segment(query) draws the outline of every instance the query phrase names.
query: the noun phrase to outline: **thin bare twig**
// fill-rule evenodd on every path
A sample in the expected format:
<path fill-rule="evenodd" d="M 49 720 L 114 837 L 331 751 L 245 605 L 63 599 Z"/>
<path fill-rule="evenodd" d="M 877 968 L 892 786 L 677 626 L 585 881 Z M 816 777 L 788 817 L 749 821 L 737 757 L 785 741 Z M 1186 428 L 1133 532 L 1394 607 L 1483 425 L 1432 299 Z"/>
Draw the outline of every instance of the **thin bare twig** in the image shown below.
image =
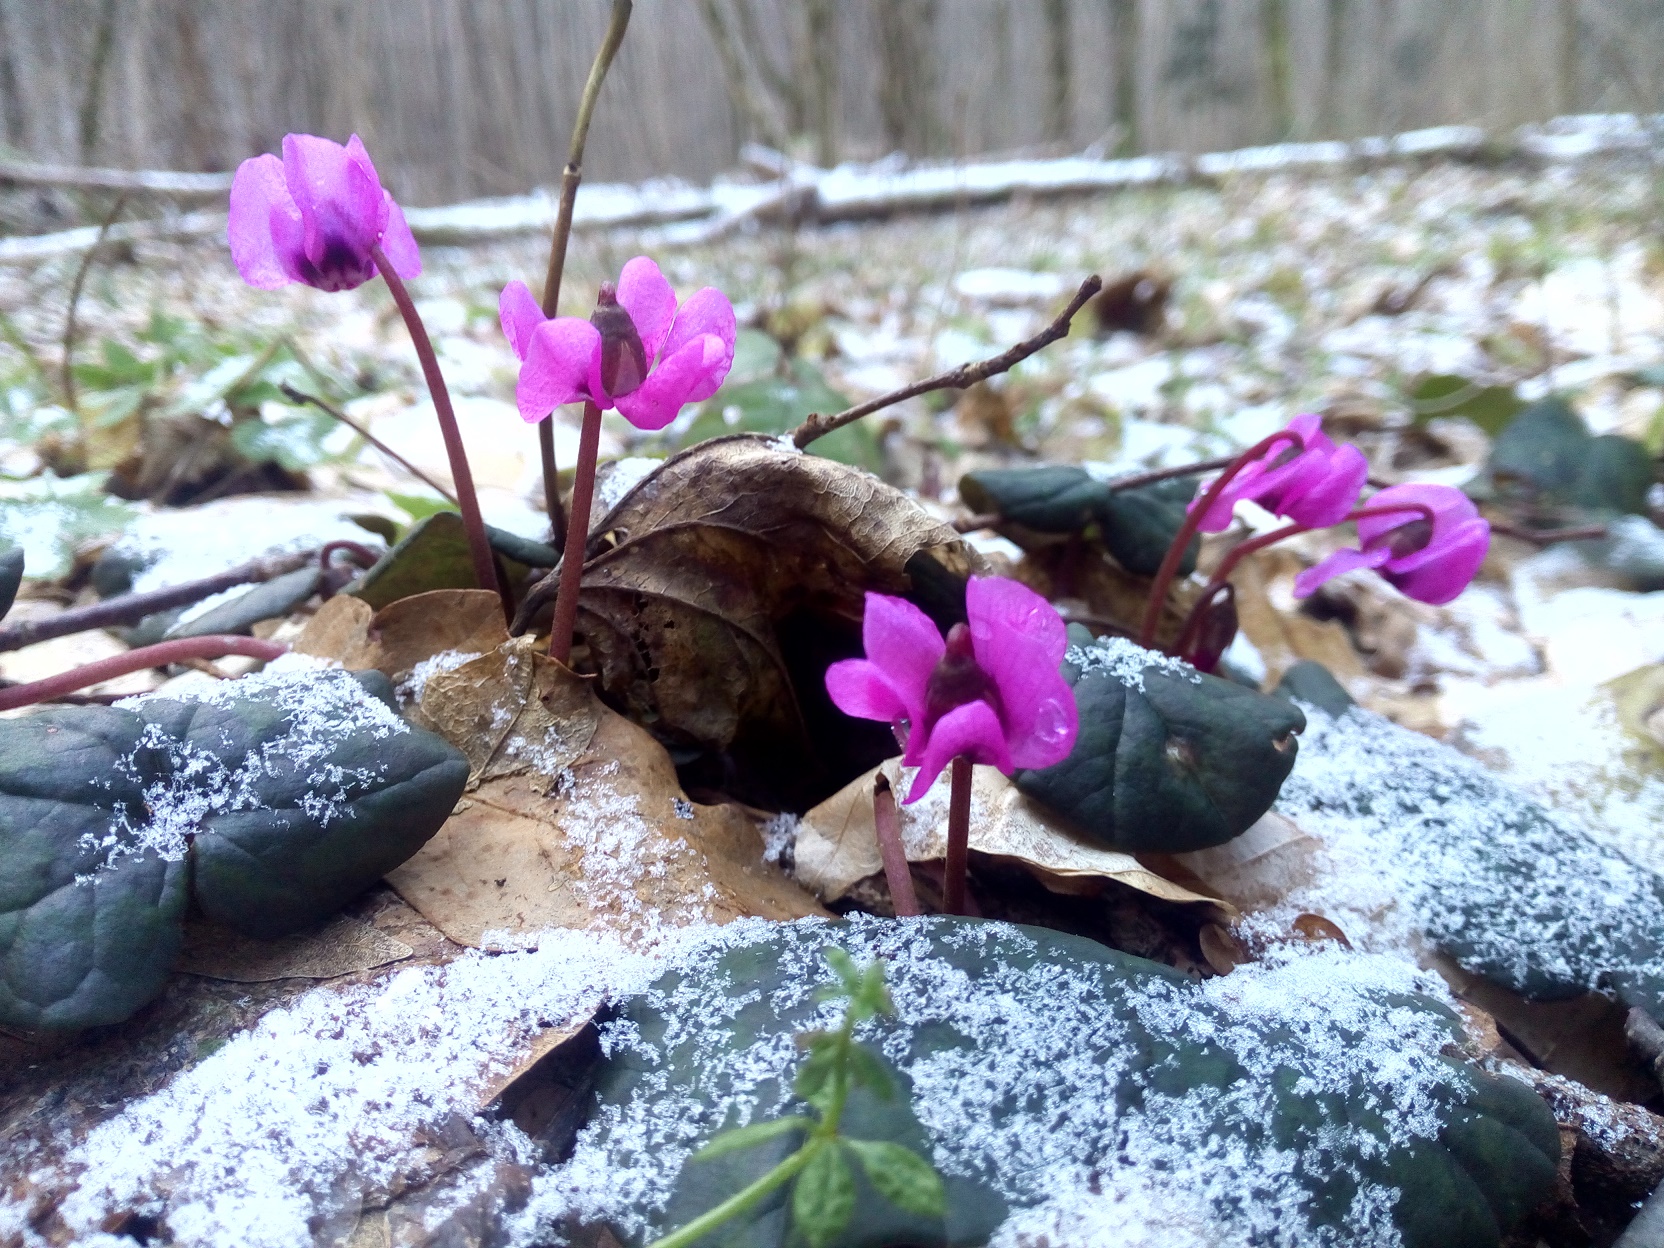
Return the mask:
<path fill-rule="evenodd" d="M 151 614 L 190 605 L 238 585 L 262 582 L 292 572 L 317 559 L 317 551 L 304 551 L 252 561 L 212 576 L 156 590 L 122 595 L 45 618 L 22 621 L 0 628 L 0 652 L 12 651 L 38 642 L 94 629 L 134 624 Z"/>
<path fill-rule="evenodd" d="M 1086 279 L 1063 312 L 1042 332 L 994 357 L 947 371 L 832 415 L 812 414 L 792 432 L 794 445 L 801 449 L 823 436 L 872 413 L 925 393 L 948 388 L 962 389 L 1007 371 L 1018 363 L 1068 334 L 1073 317 L 1101 289 L 1102 279 L 1095 274 Z"/>
<path fill-rule="evenodd" d="M 589 126 L 605 76 L 625 36 L 633 7 L 632 0 L 614 0 L 609 26 L 594 59 L 580 102 L 572 133 L 567 162 L 563 170 L 561 194 L 552 235 L 549 261 L 540 306 L 545 317 L 556 317 L 577 194 L 582 175 L 582 164 Z M 564 545 L 566 519 L 560 503 L 552 415 L 537 424 L 546 508 L 551 525 L 551 544 L 558 549 Z"/>
<path fill-rule="evenodd" d="M 897 918 L 922 915 L 900 833 L 899 817 L 894 794 L 887 778 L 881 772 L 874 781 L 874 808 L 875 834 Z"/>
<path fill-rule="evenodd" d="M 78 306 L 86 280 L 112 227 L 126 206 L 130 195 L 124 191 L 117 198 L 113 206 L 101 222 L 96 240 L 82 258 L 71 284 L 63 338 L 62 361 L 62 388 L 66 407 L 79 415 L 78 395 L 73 373 L 73 360 L 78 332 Z"/>
<path fill-rule="evenodd" d="M 354 431 L 372 446 L 439 494 L 453 506 L 458 506 L 457 498 L 453 493 L 375 436 L 364 426 L 321 398 L 302 391 L 285 382 L 280 384 L 281 393 L 292 403 L 313 406 Z"/>

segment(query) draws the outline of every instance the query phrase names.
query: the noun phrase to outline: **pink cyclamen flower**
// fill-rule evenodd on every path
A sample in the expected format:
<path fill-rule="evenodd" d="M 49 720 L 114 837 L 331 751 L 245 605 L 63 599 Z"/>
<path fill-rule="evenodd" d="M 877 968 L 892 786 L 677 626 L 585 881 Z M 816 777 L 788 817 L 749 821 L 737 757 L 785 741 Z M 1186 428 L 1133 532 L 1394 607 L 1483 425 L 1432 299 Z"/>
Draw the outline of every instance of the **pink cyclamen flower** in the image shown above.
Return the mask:
<path fill-rule="evenodd" d="M 1372 568 L 1407 596 L 1437 606 L 1453 600 L 1473 580 L 1489 549 L 1490 527 L 1467 496 L 1453 487 L 1434 484 L 1404 484 L 1383 489 L 1365 502 L 1371 512 L 1404 503 L 1425 505 L 1432 513 L 1432 523 L 1418 511 L 1363 516 L 1356 521 L 1361 548 L 1341 550 L 1296 577 L 1295 597 L 1308 597 L 1324 582 L 1358 568 Z"/>
<path fill-rule="evenodd" d="M 835 704 L 848 715 L 892 723 L 905 737 L 904 764 L 920 768 L 905 802 L 921 799 L 953 757 L 962 755 L 1010 774 L 1014 769 L 1050 767 L 1068 757 L 1078 732 L 1078 712 L 1073 693 L 1059 671 L 1067 645 L 1066 627 L 1050 603 L 1027 587 L 1006 578 L 972 578 L 965 593 L 969 624 L 954 624 L 945 641 L 927 615 L 904 599 L 868 592 L 863 622 L 865 658 L 835 662 L 826 673 L 826 686 Z"/>
<path fill-rule="evenodd" d="M 504 332 L 523 363 L 516 395 L 522 417 L 529 422 L 542 421 L 556 406 L 582 399 L 594 401 L 601 410 L 615 408 L 640 430 L 658 430 L 671 422 L 686 404 L 714 396 L 733 364 L 736 318 L 729 300 L 713 287 L 699 289 L 678 307 L 675 294 L 653 260 L 637 256 L 625 265 L 616 286 L 602 285 L 595 314 L 588 321 L 572 317 L 545 318 L 523 283 L 511 282 L 502 292 L 499 309 Z"/>
<path fill-rule="evenodd" d="M 422 272 L 419 251 L 401 210 L 381 184 L 369 156 L 356 133 L 344 146 L 318 136 L 291 134 L 284 137 L 282 158 L 267 154 L 241 162 L 230 190 L 228 236 L 233 259 L 246 283 L 269 290 L 297 281 L 325 291 L 349 290 L 360 285 L 378 273 L 370 249 L 379 244 L 398 276 L 411 279 Z"/>
<path fill-rule="evenodd" d="M 1272 513 L 1314 528 L 1328 527 L 1342 521 L 1355 504 L 1367 478 L 1367 464 L 1360 450 L 1349 444 L 1337 446 L 1322 430 L 1319 416 L 1304 413 L 1294 418 L 1286 428 L 1301 437 L 1305 449 L 1297 450 L 1292 443 L 1280 443 L 1238 472 L 1211 506 L 1198 526 L 1201 532 L 1221 532 L 1230 525 L 1235 503 L 1243 498 L 1254 501 Z"/>

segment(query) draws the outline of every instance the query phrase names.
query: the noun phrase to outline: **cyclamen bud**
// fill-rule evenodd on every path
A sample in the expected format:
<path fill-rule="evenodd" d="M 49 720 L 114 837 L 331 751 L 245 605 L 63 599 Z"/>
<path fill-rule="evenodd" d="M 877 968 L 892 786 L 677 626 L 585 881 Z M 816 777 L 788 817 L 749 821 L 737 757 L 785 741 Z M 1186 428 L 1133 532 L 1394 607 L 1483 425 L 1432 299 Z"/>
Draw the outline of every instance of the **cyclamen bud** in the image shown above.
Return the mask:
<path fill-rule="evenodd" d="M 945 640 L 945 652 L 930 675 L 925 692 L 924 724 L 916 726 L 927 734 L 942 716 L 957 707 L 979 699 L 986 700 L 998 715 L 1004 710 L 996 683 L 976 661 L 972 636 L 968 625 L 961 623 L 951 626 Z"/>
<path fill-rule="evenodd" d="M 630 313 L 618 303 L 616 285 L 604 281 L 599 289 L 596 307 L 589 321 L 601 335 L 600 367 L 601 381 L 606 393 L 616 398 L 630 394 L 639 388 L 647 374 L 647 360 L 643 342 Z"/>

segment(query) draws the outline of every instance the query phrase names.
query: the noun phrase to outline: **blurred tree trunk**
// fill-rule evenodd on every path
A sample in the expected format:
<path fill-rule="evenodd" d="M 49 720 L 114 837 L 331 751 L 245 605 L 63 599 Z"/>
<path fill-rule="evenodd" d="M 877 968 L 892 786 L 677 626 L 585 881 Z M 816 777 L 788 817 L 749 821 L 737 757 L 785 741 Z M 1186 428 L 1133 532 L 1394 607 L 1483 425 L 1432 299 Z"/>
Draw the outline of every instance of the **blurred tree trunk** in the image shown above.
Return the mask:
<path fill-rule="evenodd" d="M 178 94 L 182 116 L 182 138 L 187 169 L 220 170 L 226 166 L 219 150 L 219 131 L 214 122 L 219 114 L 214 105 L 214 92 L 210 69 L 203 56 L 198 27 L 197 0 L 176 0 L 175 25 L 176 46 L 179 59 Z"/>
<path fill-rule="evenodd" d="M 1111 41 L 1114 60 L 1114 82 L 1113 121 L 1121 133 L 1116 153 L 1123 156 L 1136 154 L 1143 147 L 1140 131 L 1138 101 L 1138 62 L 1140 33 L 1139 0 L 1109 0 Z"/>
<path fill-rule="evenodd" d="M 935 79 L 933 36 L 939 0 L 872 0 L 879 47 L 880 72 L 879 107 L 887 141 L 895 148 L 915 154 L 928 154 L 935 145 L 939 129 L 934 115 Z"/>
<path fill-rule="evenodd" d="M 1269 104 L 1272 112 L 1275 141 L 1285 141 L 1293 135 L 1294 121 L 1288 0 L 1262 0 L 1261 9 L 1262 36 L 1267 66 Z"/>
<path fill-rule="evenodd" d="M 1341 82 L 1347 25 L 1347 0 L 1328 0 L 1325 36 L 1324 85 L 1324 99 L 1320 123 L 1331 138 L 1344 134 L 1341 97 Z"/>
<path fill-rule="evenodd" d="M 1558 113 L 1571 114 L 1579 111 L 1579 89 L 1580 23 L 1577 0 L 1559 0 L 1558 97 Z M 1643 107 L 1638 100 L 1634 107 Z"/>
<path fill-rule="evenodd" d="M 113 49 L 116 0 L 103 0 L 87 70 L 86 86 L 79 112 L 79 131 L 80 159 L 83 164 L 93 164 L 98 143 L 108 63 Z"/>
<path fill-rule="evenodd" d="M 1070 131 L 1072 94 L 1072 53 L 1071 16 L 1068 0 L 1045 0 L 1044 7 L 1048 33 L 1048 67 L 1049 75 L 1044 138 L 1052 142 L 1067 141 Z"/>
<path fill-rule="evenodd" d="M 720 0 L 700 0 L 701 15 L 715 48 L 722 71 L 724 85 L 738 129 L 745 140 L 758 141 L 776 148 L 785 147 L 785 136 L 758 97 L 744 51 L 728 23 Z"/>
<path fill-rule="evenodd" d="M 807 122 L 815 141 L 816 162 L 823 167 L 832 167 L 838 161 L 837 88 L 839 60 L 838 14 L 837 0 L 804 0 L 804 21 L 800 31 L 794 60 L 799 67 L 799 78 L 805 89 Z"/>

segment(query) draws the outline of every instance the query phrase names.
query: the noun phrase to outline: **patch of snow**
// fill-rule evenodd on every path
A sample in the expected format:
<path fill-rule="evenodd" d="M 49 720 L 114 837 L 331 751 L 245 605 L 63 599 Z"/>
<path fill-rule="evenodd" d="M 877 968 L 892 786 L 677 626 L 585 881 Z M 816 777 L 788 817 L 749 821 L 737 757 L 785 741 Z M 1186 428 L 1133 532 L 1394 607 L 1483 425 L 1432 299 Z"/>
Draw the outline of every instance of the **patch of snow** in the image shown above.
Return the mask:
<path fill-rule="evenodd" d="M 455 650 L 446 650 L 419 661 L 396 687 L 396 696 L 402 705 L 419 704 L 429 681 L 437 674 L 454 670 L 475 659 L 482 657 L 481 653 Z"/>
<path fill-rule="evenodd" d="M 789 869 L 793 861 L 800 818 L 790 813 L 779 813 L 763 823 L 760 830 L 764 845 L 763 860 Z"/>
<path fill-rule="evenodd" d="M 1201 683 L 1201 674 L 1184 660 L 1141 647 L 1126 638 L 1116 637 L 1102 637 L 1089 646 L 1071 646 L 1066 652 L 1065 661 L 1075 666 L 1082 676 L 1099 673 L 1108 674 L 1130 689 L 1144 691 L 1144 672 L 1151 667 L 1162 673 L 1195 683 Z"/>
<path fill-rule="evenodd" d="M 648 457 L 627 457 L 613 462 L 610 469 L 598 489 L 599 506 L 603 513 L 608 512 L 632 489 L 661 465 L 664 460 Z"/>
<path fill-rule="evenodd" d="M 953 279 L 952 285 L 955 292 L 965 298 L 992 303 L 1023 303 L 1056 299 L 1072 284 L 1060 274 L 1008 268 L 982 268 L 963 271 Z"/>

